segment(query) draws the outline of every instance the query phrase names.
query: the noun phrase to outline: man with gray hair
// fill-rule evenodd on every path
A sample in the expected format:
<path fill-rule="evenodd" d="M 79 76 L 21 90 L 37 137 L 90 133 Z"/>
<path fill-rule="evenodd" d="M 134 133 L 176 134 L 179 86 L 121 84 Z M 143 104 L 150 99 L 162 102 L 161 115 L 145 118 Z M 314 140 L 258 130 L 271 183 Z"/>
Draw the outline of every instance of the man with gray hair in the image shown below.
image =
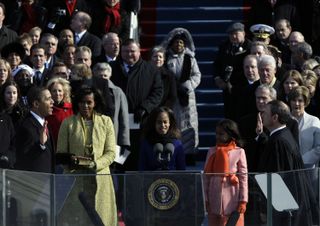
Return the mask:
<path fill-rule="evenodd" d="M 270 55 L 264 55 L 259 58 L 258 67 L 260 79 L 260 83 L 269 85 L 269 86 L 274 88 L 278 91 L 280 87 L 280 83 L 276 78 L 276 68 L 277 70 L 276 62 L 274 57 Z"/>
<path fill-rule="evenodd" d="M 259 157 L 257 150 L 257 144 L 255 139 L 257 136 L 256 130 L 257 126 L 257 122 L 261 127 L 261 121 L 259 122 L 259 118 L 257 112 L 255 112 L 242 117 L 239 121 L 239 129 L 245 144 L 245 147 L 248 167 L 249 172 L 256 172 L 257 168 L 257 161 Z M 255 103 L 256 109 L 260 112 L 264 111 L 266 104 L 271 101 L 277 98 L 276 90 L 273 88 L 265 84 L 260 84 L 257 88 L 255 92 Z"/>
<path fill-rule="evenodd" d="M 40 40 L 40 44 L 41 44 L 45 47 L 45 51 L 47 56 L 47 59 L 45 63 L 45 68 L 49 70 L 51 70 L 54 64 L 58 61 L 59 61 L 58 57 L 56 56 L 58 44 L 58 38 L 55 36 L 49 33 L 45 33 L 41 38 Z"/>
<path fill-rule="evenodd" d="M 306 42 L 300 42 L 302 43 L 298 43 L 291 48 L 291 63 L 293 67 L 294 68 L 301 72 L 302 71 L 302 67 L 305 61 L 306 61 L 311 58 L 313 53 L 311 45 L 310 45 Z"/>
<path fill-rule="evenodd" d="M 290 34 L 289 39 L 289 41 L 290 51 L 292 47 L 299 43 L 304 42 L 305 42 L 305 39 L 302 33 L 298 31 L 294 31 Z"/>
<path fill-rule="evenodd" d="M 86 46 L 79 46 L 81 47 L 77 47 L 75 51 L 75 63 L 79 64 L 80 63 L 86 64 L 89 67 L 91 67 L 92 63 L 92 52 L 90 48 Z"/>
<path fill-rule="evenodd" d="M 111 32 L 109 32 L 102 37 L 102 42 L 103 50 L 101 55 L 96 59 L 94 60 L 97 62 L 104 62 L 111 63 L 109 62 L 114 61 L 118 58 L 120 50 L 120 40 L 118 34 Z"/>
<path fill-rule="evenodd" d="M 258 168 L 259 150 L 259 145 L 256 138 L 260 136 L 263 137 L 268 133 L 263 127 L 261 116 L 260 117 L 261 112 L 264 112 L 267 105 L 270 102 L 277 99 L 277 93 L 275 89 L 271 87 L 266 84 L 260 84 L 255 91 L 255 103 L 258 113 L 257 112 L 247 115 L 240 119 L 239 126 L 240 132 L 244 141 L 247 159 L 249 172 L 256 172 Z M 290 117 L 288 120 L 287 125 L 294 137 L 297 142 L 299 138 L 298 125 L 297 121 Z"/>

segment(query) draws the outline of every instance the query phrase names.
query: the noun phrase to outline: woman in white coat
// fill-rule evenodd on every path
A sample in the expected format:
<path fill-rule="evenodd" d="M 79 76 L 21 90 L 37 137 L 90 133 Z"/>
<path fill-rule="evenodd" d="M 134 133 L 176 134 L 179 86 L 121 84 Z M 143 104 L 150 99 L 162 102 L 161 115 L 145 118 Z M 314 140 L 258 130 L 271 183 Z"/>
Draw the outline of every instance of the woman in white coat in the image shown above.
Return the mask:
<path fill-rule="evenodd" d="M 184 144 L 186 154 L 192 154 L 198 145 L 198 116 L 196 102 L 195 90 L 200 83 L 201 77 L 201 73 L 198 66 L 197 61 L 195 58 L 195 49 L 192 37 L 188 30 L 181 28 L 176 28 L 169 32 L 167 36 L 161 45 L 166 49 L 166 66 L 175 76 L 177 83 L 177 92 L 178 100 L 173 108 L 178 120 L 179 129 L 182 131 L 182 141 L 187 140 L 191 141 L 190 145 Z"/>

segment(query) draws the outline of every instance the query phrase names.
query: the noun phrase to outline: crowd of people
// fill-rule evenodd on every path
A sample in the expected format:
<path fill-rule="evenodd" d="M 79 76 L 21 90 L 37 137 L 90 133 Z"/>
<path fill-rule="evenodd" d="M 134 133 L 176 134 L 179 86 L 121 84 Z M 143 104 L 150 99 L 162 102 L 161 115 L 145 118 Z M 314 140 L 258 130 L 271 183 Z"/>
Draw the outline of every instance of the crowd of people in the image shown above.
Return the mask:
<path fill-rule="evenodd" d="M 151 50 L 149 60 L 142 59 L 139 41 L 129 38 L 129 13 L 119 0 L 88 1 L 84 0 L 64 1 L 0 1 L 0 91 L 1 144 L 0 163 L 2 168 L 22 170 L 45 173 L 89 174 L 96 175 L 85 181 L 78 181 L 75 186 L 75 191 L 70 194 L 69 200 L 77 199 L 77 192 L 85 191 L 88 195 L 88 202 L 98 213 L 104 225 L 117 225 L 117 210 L 115 188 L 124 181 L 113 178 L 108 174 L 136 170 L 144 171 L 163 170 L 186 170 L 186 154 L 193 156 L 198 145 L 198 124 L 195 91 L 200 82 L 201 74 L 195 56 L 195 49 L 192 37 L 188 30 L 181 28 L 172 30 L 165 39 Z M 60 217 L 65 225 L 65 221 L 73 225 L 88 225 L 81 221 L 83 212 L 68 201 L 71 208 L 78 209 Z M 123 165 L 114 161 L 116 155 L 124 156 L 130 153 Z M 122 205 L 118 202 L 118 209 Z"/>
<path fill-rule="evenodd" d="M 207 181 L 207 202 L 212 215 L 209 219 L 209 225 L 224 225 L 233 210 L 237 210 L 241 213 L 241 208 L 247 201 L 244 195 L 239 196 L 228 190 L 230 186 L 239 189 L 239 194 L 246 192 L 247 187 L 238 185 L 244 179 L 239 176 L 238 183 L 232 183 L 232 173 L 251 172 L 267 172 L 274 173 L 285 171 L 308 169 L 313 169 L 319 165 L 320 158 L 318 141 L 320 133 L 319 120 L 320 116 L 319 93 L 320 88 L 319 69 L 319 50 L 314 42 L 310 45 L 306 40 L 302 30 L 296 30 L 301 27 L 297 25 L 298 9 L 292 6 L 294 1 L 257 1 L 251 9 L 257 20 L 253 22 L 259 21 L 259 15 L 255 15 L 258 6 L 263 4 L 271 9 L 270 16 L 271 20 L 265 19 L 264 23 L 254 24 L 247 29 L 243 23 L 237 22 L 230 25 L 227 29 L 228 38 L 219 47 L 218 53 L 213 64 L 213 77 L 216 86 L 223 91 L 224 105 L 224 116 L 237 124 L 240 130 L 235 130 L 236 126 L 230 126 L 226 129 L 220 125 L 216 129 L 217 142 L 216 147 L 210 150 L 207 157 L 205 172 L 209 173 L 224 172 L 223 188 L 210 177 Z M 305 224 L 310 225 L 314 224 L 312 216 L 305 213 L 315 207 L 316 199 L 314 195 L 318 188 L 316 184 L 318 178 L 312 170 L 309 174 L 302 173 L 293 175 L 296 179 L 283 178 L 300 207 L 292 216 L 292 222 L 297 225 Z M 243 148 L 245 155 L 245 170 L 239 167 L 244 165 L 239 154 L 238 168 L 226 171 L 226 165 L 231 168 L 234 163 L 232 159 L 239 145 Z M 222 206 L 227 206 L 236 200 L 233 209 L 214 208 L 209 204 L 215 190 L 219 191 L 215 198 L 221 199 Z M 287 225 L 283 213 L 272 213 L 274 222 L 278 225 Z M 222 157 L 223 167 L 217 161 L 222 151 L 227 149 L 230 153 L 228 158 Z M 280 8 L 297 11 L 289 16 Z M 263 216 L 255 219 L 263 223 Z M 250 188 L 254 188 L 254 183 L 249 183 Z M 243 144 L 239 143 L 238 132 Z M 218 140 L 221 135 L 225 141 Z M 301 195 L 297 195 L 297 190 L 301 191 Z M 223 218 L 226 210 L 227 219 Z M 266 10 L 262 16 L 269 14 Z M 244 225 L 238 220 L 239 225 Z M 249 205 L 251 210 L 255 208 Z"/>
<path fill-rule="evenodd" d="M 319 95 L 320 85 L 318 77 L 319 57 L 314 55 L 312 47 L 305 41 L 301 32 L 292 30 L 290 23 L 287 19 L 280 19 L 275 22 L 274 29 L 270 26 L 262 24 L 254 25 L 257 30 L 253 34 L 253 40 L 246 39 L 245 26 L 241 23 L 233 23 L 227 30 L 229 37 L 219 48 L 219 52 L 214 62 L 214 80 L 216 85 L 224 91 L 225 117 L 233 120 L 239 124 L 240 131 L 244 141 L 244 145 L 247 155 L 249 172 L 258 172 L 259 170 L 255 165 L 260 156 L 253 156 L 260 152 L 258 148 L 253 146 L 260 130 L 255 128 L 261 127 L 259 116 L 263 114 L 265 106 L 269 101 L 277 99 L 288 105 L 292 116 L 287 124 L 294 136 L 296 141 L 300 147 L 300 152 L 306 166 L 317 166 L 320 159 L 317 154 L 319 130 L 318 122 L 320 115 Z M 277 170 L 290 170 L 284 167 Z M 229 72 L 228 68 L 234 69 Z"/>

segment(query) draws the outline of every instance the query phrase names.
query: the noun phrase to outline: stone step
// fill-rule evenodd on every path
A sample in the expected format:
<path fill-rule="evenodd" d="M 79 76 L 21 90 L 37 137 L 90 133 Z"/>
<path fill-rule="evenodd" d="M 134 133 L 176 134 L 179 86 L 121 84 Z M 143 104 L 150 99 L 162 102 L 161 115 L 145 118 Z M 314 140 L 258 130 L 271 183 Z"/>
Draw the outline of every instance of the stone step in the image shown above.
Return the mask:
<path fill-rule="evenodd" d="M 223 119 L 220 117 L 213 117 L 211 118 L 198 118 L 199 125 L 199 129 L 204 132 L 211 132 L 215 131 L 216 126 L 219 121 Z"/>
<path fill-rule="evenodd" d="M 156 21 L 158 22 L 152 21 L 142 21 L 141 20 L 140 25 L 144 27 L 144 30 L 148 30 L 149 26 L 153 30 L 156 22 L 156 29 L 157 33 L 164 33 L 164 34 L 169 32 L 173 29 L 178 27 L 182 27 L 188 30 L 192 33 L 201 33 L 205 31 L 206 32 L 209 30 L 215 30 L 220 33 L 226 30 L 228 26 L 234 22 L 237 22 L 238 20 L 227 19 L 225 20 L 215 20 L 209 19 L 211 20 L 196 20 L 180 21 L 176 20 Z"/>
<path fill-rule="evenodd" d="M 191 34 L 193 38 L 195 44 L 196 50 L 197 50 L 202 47 L 212 47 L 216 47 L 221 44 L 223 40 L 227 39 L 227 34 L 225 33 L 193 33 L 195 34 Z M 168 33 L 158 34 L 155 36 L 151 34 L 145 33 L 142 32 L 140 35 L 142 40 L 146 43 L 153 42 L 154 38 L 155 40 L 155 45 L 160 45 L 166 37 Z M 142 42 L 141 44 L 143 46 L 144 46 Z"/>
<path fill-rule="evenodd" d="M 226 7 L 206 6 L 197 6 L 186 6 L 180 7 L 182 6 L 176 7 L 172 6 L 168 7 L 158 7 L 156 12 L 156 16 L 157 20 L 172 20 L 176 19 L 180 20 L 184 20 L 201 19 L 206 20 L 207 18 L 223 20 L 221 19 L 238 18 L 242 21 L 244 7 Z M 143 14 L 138 19 L 143 20 L 153 17 L 154 12 L 154 8 L 143 8 Z"/>
<path fill-rule="evenodd" d="M 215 132 L 205 132 L 201 131 L 200 133 L 199 131 L 199 147 L 207 147 L 214 146 L 215 144 Z"/>
<path fill-rule="evenodd" d="M 213 61 L 198 61 L 197 60 L 198 64 L 201 74 L 212 74 L 213 72 Z M 197 59 L 197 56 L 196 57 Z"/>
<path fill-rule="evenodd" d="M 223 91 L 213 88 L 212 80 L 211 82 L 211 89 L 197 88 L 195 92 L 196 92 L 197 103 L 214 103 L 221 102 L 223 101 L 222 92 Z M 202 80 L 203 83 L 206 80 Z"/>
<path fill-rule="evenodd" d="M 204 118 L 206 117 L 210 118 L 211 117 L 215 117 L 222 118 L 224 115 L 224 104 L 222 103 L 197 103 L 198 117 Z"/>
<path fill-rule="evenodd" d="M 201 78 L 201 82 L 197 88 L 196 91 L 199 90 L 207 89 L 211 90 L 213 89 L 217 89 L 215 85 L 214 84 L 213 78 L 211 74 L 202 74 Z"/>
<path fill-rule="evenodd" d="M 157 3 L 158 7 L 183 7 L 181 6 L 195 7 L 200 5 L 203 6 L 219 6 L 223 7 L 234 6 L 243 6 L 243 1 L 235 0 L 229 0 L 225 1 L 217 0 L 202 0 L 199 2 L 200 1 L 188 0 L 158 0 Z M 143 0 L 146 1 L 151 1 L 149 0 Z"/>

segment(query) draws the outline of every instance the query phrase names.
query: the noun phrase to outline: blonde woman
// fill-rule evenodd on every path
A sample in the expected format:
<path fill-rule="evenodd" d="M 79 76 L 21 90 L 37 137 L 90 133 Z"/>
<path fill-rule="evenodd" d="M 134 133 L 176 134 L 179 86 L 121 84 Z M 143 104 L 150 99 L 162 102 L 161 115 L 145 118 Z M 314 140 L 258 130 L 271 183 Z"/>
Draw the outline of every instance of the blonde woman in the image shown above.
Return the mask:
<path fill-rule="evenodd" d="M 0 59 L 0 88 L 6 81 L 11 80 L 11 67 L 9 63 L 5 60 L 4 59 Z"/>
<path fill-rule="evenodd" d="M 71 100 L 70 93 L 71 95 L 71 88 L 68 81 L 65 79 L 57 77 L 50 79 L 47 84 L 47 87 L 51 94 L 52 98 L 54 101 L 53 110 L 52 115 L 51 115 L 46 118 L 48 122 L 48 125 L 52 133 L 52 134 L 55 144 L 57 144 L 57 140 L 60 127 L 60 126 L 64 119 L 72 115 L 73 115 L 72 105 Z"/>

